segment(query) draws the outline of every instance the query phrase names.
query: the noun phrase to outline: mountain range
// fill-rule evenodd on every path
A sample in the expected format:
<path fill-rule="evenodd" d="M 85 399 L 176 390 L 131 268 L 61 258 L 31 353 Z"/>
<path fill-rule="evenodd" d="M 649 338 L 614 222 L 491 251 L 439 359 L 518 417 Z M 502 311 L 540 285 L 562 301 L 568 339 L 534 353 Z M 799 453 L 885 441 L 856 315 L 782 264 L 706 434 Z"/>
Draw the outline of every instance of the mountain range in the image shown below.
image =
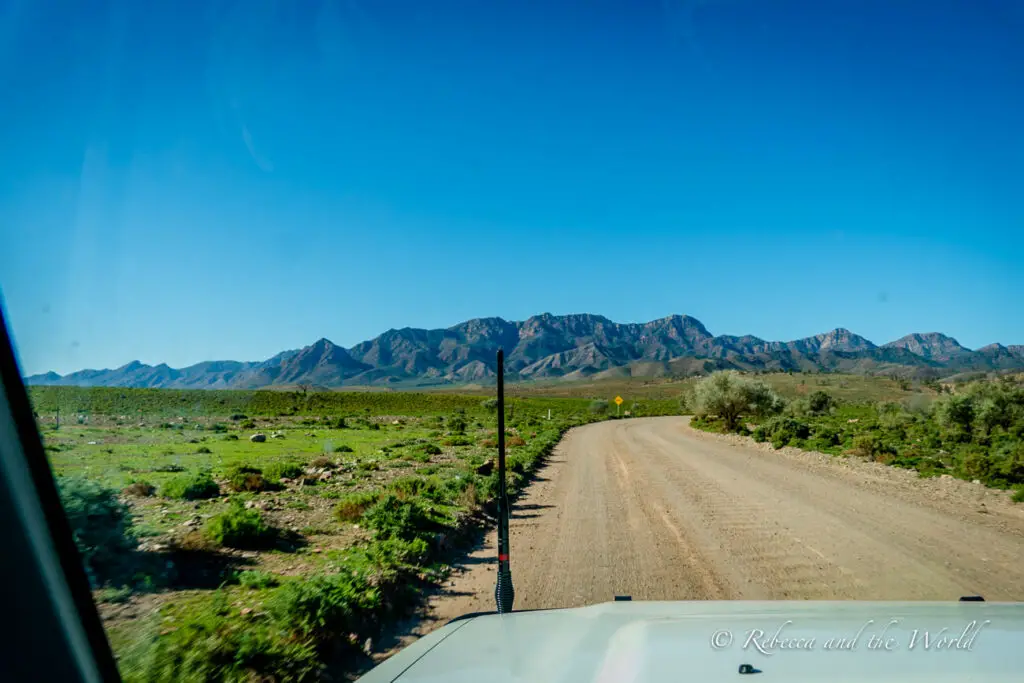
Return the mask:
<path fill-rule="evenodd" d="M 347 349 L 323 338 L 304 348 L 282 352 L 262 362 L 208 361 L 178 369 L 161 364 L 152 367 L 136 360 L 116 369 L 78 371 L 62 376 L 52 372 L 26 377 L 27 384 L 169 388 L 243 389 L 304 385 L 317 387 L 378 386 L 406 387 L 489 382 L 495 375 L 495 352 L 505 348 L 507 374 L 519 380 L 686 376 L 721 369 L 889 374 L 922 379 L 946 376 L 966 371 L 986 371 L 1024 368 L 1024 345 L 992 344 L 972 351 L 951 337 L 937 332 L 911 334 L 880 346 L 844 328 L 793 341 L 768 341 L 752 336 L 712 335 L 697 318 L 676 314 L 646 323 L 619 324 L 596 314 L 553 315 L 545 313 L 517 323 L 494 317 L 473 319 L 445 329 L 394 329 Z"/>

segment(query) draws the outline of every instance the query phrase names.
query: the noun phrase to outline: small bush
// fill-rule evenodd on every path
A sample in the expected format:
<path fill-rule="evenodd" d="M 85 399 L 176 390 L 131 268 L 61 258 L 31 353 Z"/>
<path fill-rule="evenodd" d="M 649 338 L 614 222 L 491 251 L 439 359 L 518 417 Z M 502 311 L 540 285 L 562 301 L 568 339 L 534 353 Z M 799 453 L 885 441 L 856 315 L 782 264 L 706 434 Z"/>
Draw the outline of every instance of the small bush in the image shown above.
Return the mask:
<path fill-rule="evenodd" d="M 363 518 L 368 527 L 376 530 L 383 538 L 398 538 L 411 541 L 426 532 L 436 529 L 437 525 L 431 519 L 424 507 L 417 500 L 402 500 L 394 494 L 388 494 L 371 507 L 364 513 Z"/>
<path fill-rule="evenodd" d="M 262 468 L 264 477 L 271 480 L 279 480 L 283 478 L 292 479 L 300 477 L 304 473 L 304 468 L 302 464 L 294 461 L 278 461 L 269 464 Z"/>
<path fill-rule="evenodd" d="M 1015 490 L 1012 495 L 1011 500 L 1015 503 L 1024 503 L 1024 487 Z"/>
<path fill-rule="evenodd" d="M 140 497 L 148 497 L 153 495 L 156 490 L 155 486 L 144 480 L 139 480 L 131 483 L 122 490 L 122 493 L 126 495 Z"/>
<path fill-rule="evenodd" d="M 153 472 L 166 473 L 176 473 L 185 472 L 187 469 L 183 466 L 174 464 L 168 465 L 160 466 L 153 468 Z"/>
<path fill-rule="evenodd" d="M 796 445 L 796 442 L 801 442 L 810 436 L 811 430 L 808 424 L 790 417 L 776 417 L 768 421 L 764 426 L 766 440 L 770 440 L 774 448 L 778 449 L 788 445 Z"/>
<path fill-rule="evenodd" d="M 311 467 L 321 469 L 328 468 L 333 468 L 336 466 L 334 461 L 330 458 L 325 456 L 320 456 L 315 458 L 309 463 Z"/>
<path fill-rule="evenodd" d="M 497 410 L 498 401 L 494 398 L 490 398 L 485 400 L 481 402 L 481 407 L 485 410 L 493 412 Z"/>
<path fill-rule="evenodd" d="M 256 427 L 256 423 L 252 420 L 246 420 L 238 426 L 242 429 L 253 429 Z"/>
<path fill-rule="evenodd" d="M 235 441 L 239 440 L 239 438 L 237 434 L 225 434 L 222 438 L 222 440 L 227 441 Z"/>
<path fill-rule="evenodd" d="M 167 629 L 155 618 L 138 640 L 130 645 L 118 665 L 127 680 L 151 683 L 204 683 L 208 681 L 289 681 L 302 682 L 318 680 L 321 667 L 314 642 L 310 637 L 296 637 L 288 624 L 238 615 L 238 608 L 232 608 L 224 594 L 218 593 L 212 601 L 205 601 L 179 618 L 173 629 Z"/>
<path fill-rule="evenodd" d="M 238 422 L 236 421 L 248 420 L 248 416 L 240 413 L 230 415 L 230 420 Z"/>
<path fill-rule="evenodd" d="M 244 465 L 234 467 L 229 470 L 227 474 L 229 488 L 233 491 L 238 492 L 260 492 L 267 489 L 267 483 L 260 469 Z"/>
<path fill-rule="evenodd" d="M 250 589 L 264 589 L 276 587 L 280 583 L 277 577 L 267 572 L 252 570 L 248 570 L 237 573 L 236 577 L 237 581 L 242 587 Z"/>
<path fill-rule="evenodd" d="M 460 506 L 467 508 L 472 509 L 482 502 L 479 496 L 477 488 L 473 482 L 469 482 L 467 485 L 459 495 L 456 501 Z"/>
<path fill-rule="evenodd" d="M 129 601 L 133 592 L 131 586 L 121 586 L 119 587 L 109 587 L 100 590 L 95 593 L 95 598 L 98 603 L 118 604 L 122 604 Z"/>
<path fill-rule="evenodd" d="M 379 500 L 380 494 L 375 492 L 360 492 L 349 494 L 341 498 L 335 508 L 335 513 L 339 520 L 346 522 L 356 522 L 361 519 L 365 511 L 375 504 Z"/>
<path fill-rule="evenodd" d="M 507 446 L 514 447 L 522 446 L 526 445 L 526 441 L 519 436 L 511 436 L 506 439 Z"/>
<path fill-rule="evenodd" d="M 456 416 L 448 420 L 448 429 L 455 434 L 463 434 L 467 427 L 466 420 L 460 416 Z"/>
<path fill-rule="evenodd" d="M 254 549 L 266 547 L 273 539 L 275 535 L 273 529 L 266 524 L 260 511 L 255 509 L 247 509 L 237 500 L 232 502 L 230 507 L 225 511 L 211 518 L 204 528 L 205 535 L 215 542 L 226 547 L 245 549 Z"/>
<path fill-rule="evenodd" d="M 442 443 L 447 446 L 468 446 L 474 443 L 471 438 L 463 436 L 453 436 L 443 440 Z"/>
<path fill-rule="evenodd" d="M 340 444 L 334 448 L 334 452 L 341 453 L 350 453 L 355 451 L 349 446 L 344 444 Z"/>
<path fill-rule="evenodd" d="M 132 520 L 127 507 L 117 499 L 117 490 L 107 488 L 96 482 L 79 477 L 62 477 L 57 480 L 62 505 L 71 527 L 76 545 L 91 583 L 100 585 L 119 577 L 129 554 L 137 545 L 132 533 Z"/>
<path fill-rule="evenodd" d="M 975 402 L 973 396 L 953 394 L 936 402 L 936 417 L 940 425 L 950 433 L 956 439 L 962 441 L 970 441 L 972 426 L 976 413 Z"/>
<path fill-rule="evenodd" d="M 609 401 L 602 399 L 591 401 L 588 409 L 591 413 L 601 415 L 607 413 L 609 409 Z"/>
<path fill-rule="evenodd" d="M 196 451 L 197 454 L 211 454 L 212 452 L 209 448 L 205 446 L 200 446 Z"/>
<path fill-rule="evenodd" d="M 817 390 L 808 396 L 808 404 L 809 412 L 816 415 L 820 415 L 828 413 L 835 403 L 831 395 L 826 392 L 821 390 Z"/>
<path fill-rule="evenodd" d="M 442 453 L 442 450 L 438 446 L 434 444 L 429 443 L 423 446 L 423 452 L 428 455 L 438 455 Z"/>
<path fill-rule="evenodd" d="M 335 574 L 315 576 L 309 579 L 289 582 L 274 591 L 264 605 L 277 623 L 285 624 L 296 633 L 323 641 L 336 637 L 365 631 L 375 612 L 381 607 L 382 599 L 380 592 L 363 577 L 349 572 L 340 572 Z"/>
<path fill-rule="evenodd" d="M 217 497 L 220 493 L 219 487 L 208 471 L 203 471 L 195 473 L 180 475 L 167 481 L 161 489 L 161 496 L 174 499 L 195 500 Z"/>
<path fill-rule="evenodd" d="M 816 446 L 825 447 L 833 447 L 839 445 L 842 440 L 840 431 L 827 426 L 820 425 L 815 427 L 813 434 L 813 441 Z"/>
<path fill-rule="evenodd" d="M 182 535 L 172 539 L 172 543 L 174 547 L 178 552 L 189 553 L 209 553 L 217 550 L 217 545 L 207 536 L 201 530 L 191 530 Z"/>

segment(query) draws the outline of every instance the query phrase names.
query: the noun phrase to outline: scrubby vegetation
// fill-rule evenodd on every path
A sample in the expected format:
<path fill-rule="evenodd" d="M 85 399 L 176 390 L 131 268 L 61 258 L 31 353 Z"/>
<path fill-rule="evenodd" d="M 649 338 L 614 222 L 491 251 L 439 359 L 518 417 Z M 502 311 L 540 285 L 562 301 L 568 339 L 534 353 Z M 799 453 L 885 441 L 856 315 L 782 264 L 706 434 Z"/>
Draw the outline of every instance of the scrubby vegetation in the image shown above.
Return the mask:
<path fill-rule="evenodd" d="M 781 412 L 786 403 L 763 382 L 748 378 L 735 371 L 716 372 L 698 383 L 694 388 L 692 404 L 695 414 L 699 417 L 716 416 L 721 419 L 728 430 L 737 430 L 741 416 L 750 416 L 763 418 Z"/>
<path fill-rule="evenodd" d="M 696 384 L 691 401 L 695 408 L 694 426 L 714 431 L 745 432 L 750 426 L 754 440 L 770 442 L 774 447 L 793 446 L 839 455 L 856 455 L 887 464 L 914 469 L 927 476 L 946 474 L 1000 488 L 1024 487 L 1024 386 L 1012 379 L 976 381 L 937 396 L 917 394 L 899 402 L 855 403 L 840 401 L 822 389 L 787 403 L 776 397 L 758 402 L 750 397 L 763 392 L 763 388 L 751 389 L 756 381 L 729 373 L 716 373 Z"/>
<path fill-rule="evenodd" d="M 300 462 L 290 461 L 279 461 L 273 462 L 265 466 L 261 471 L 264 476 L 272 481 L 276 481 L 284 478 L 293 479 L 302 475 L 303 471 L 303 467 Z"/>
<path fill-rule="evenodd" d="M 161 496 L 174 499 L 193 500 L 211 498 L 219 495 L 220 491 L 219 487 L 212 477 L 210 472 L 205 470 L 189 474 L 184 474 L 173 478 L 167 481 L 161 490 Z"/>
<path fill-rule="evenodd" d="M 239 492 L 247 491 L 250 492 L 257 492 L 265 490 L 268 486 L 267 482 L 263 476 L 262 470 L 251 466 L 243 465 L 239 465 L 232 468 L 227 472 L 228 485 L 232 491 Z"/>
<path fill-rule="evenodd" d="M 131 530 L 131 517 L 126 506 L 117 499 L 117 491 L 81 477 L 58 478 L 58 487 L 64 509 L 72 529 L 78 550 L 91 583 L 98 586 L 124 578 L 126 559 L 137 544 Z"/>
<path fill-rule="evenodd" d="M 378 635 L 389 620 L 406 612 L 425 590 L 444 575 L 447 552 L 485 518 L 477 512 L 493 503 L 499 484 L 493 461 L 497 408 L 484 396 L 336 392 L 299 398 L 288 392 L 193 392 L 45 387 L 32 389 L 49 460 L 56 473 L 79 478 L 103 494 L 78 495 L 81 500 L 97 500 L 111 513 L 76 515 L 100 599 L 106 604 L 136 600 L 141 584 L 111 582 L 104 553 L 126 552 L 167 570 L 148 597 L 160 608 L 149 624 L 138 621 L 152 609 L 119 611 L 107 616 L 108 631 L 126 681 L 318 680 L 328 659 L 334 675 L 344 668 L 345 652 Z M 506 406 L 509 490 L 514 496 L 569 427 L 607 418 L 590 410 L 595 396 L 575 399 L 510 397 Z M 633 415 L 677 413 L 674 401 L 639 401 Z M 79 413 L 81 420 L 56 422 L 46 411 L 59 405 L 63 415 Z M 89 523 L 98 519 L 113 539 L 89 534 Z M 249 441 L 257 430 L 266 440 Z"/>
<path fill-rule="evenodd" d="M 261 512 L 255 509 L 246 509 L 242 503 L 236 500 L 232 502 L 229 508 L 210 519 L 204 529 L 204 533 L 214 542 L 223 546 L 235 548 L 258 548 L 265 547 L 271 543 L 275 534 L 273 529 L 266 523 Z"/>

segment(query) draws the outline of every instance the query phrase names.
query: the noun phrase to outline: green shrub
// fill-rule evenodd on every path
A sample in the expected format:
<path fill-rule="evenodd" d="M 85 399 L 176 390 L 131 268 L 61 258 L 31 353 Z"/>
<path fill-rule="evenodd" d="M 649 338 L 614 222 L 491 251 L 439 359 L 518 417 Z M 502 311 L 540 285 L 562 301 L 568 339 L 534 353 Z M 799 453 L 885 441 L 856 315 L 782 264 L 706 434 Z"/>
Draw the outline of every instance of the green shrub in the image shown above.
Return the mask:
<path fill-rule="evenodd" d="M 786 416 L 778 416 L 768 421 L 762 428 L 763 440 L 771 441 L 773 447 L 777 449 L 789 445 L 796 445 L 809 437 L 811 433 L 810 425 L 794 418 Z"/>
<path fill-rule="evenodd" d="M 361 519 L 365 511 L 376 503 L 379 499 L 381 493 L 374 491 L 369 492 L 360 492 L 348 494 L 341 498 L 335 508 L 336 515 L 341 521 L 348 522 L 355 522 Z"/>
<path fill-rule="evenodd" d="M 262 467 L 264 476 L 271 480 L 279 480 L 283 478 L 292 479 L 300 477 L 304 472 L 304 468 L 302 464 L 294 461 L 277 461 Z"/>
<path fill-rule="evenodd" d="M 343 444 L 341 444 L 334 447 L 334 452 L 341 453 L 349 453 L 354 452 L 350 446 Z"/>
<path fill-rule="evenodd" d="M 132 595 L 133 591 L 131 586 L 124 586 L 103 588 L 95 592 L 94 596 L 97 603 L 120 604 L 128 602 Z"/>
<path fill-rule="evenodd" d="M 237 608 L 232 608 L 223 594 L 217 594 L 212 601 L 205 601 L 176 620 L 175 628 L 169 630 L 156 618 L 119 661 L 119 668 L 127 683 L 205 683 L 209 681 L 241 682 L 254 680 L 303 682 L 318 680 L 321 667 L 313 638 L 297 636 L 286 623 L 240 615 Z"/>
<path fill-rule="evenodd" d="M 212 452 L 209 448 L 205 446 L 200 446 L 196 451 L 197 454 L 211 454 Z"/>
<path fill-rule="evenodd" d="M 1017 503 L 1024 503 L 1024 487 L 1015 489 L 1011 497 L 1012 502 Z"/>
<path fill-rule="evenodd" d="M 240 501 L 234 500 L 227 510 L 211 518 L 204 528 L 205 535 L 213 541 L 223 546 L 244 549 L 255 549 L 267 547 L 274 539 L 275 531 L 265 523 L 261 511 L 254 509 L 246 509 Z"/>
<path fill-rule="evenodd" d="M 275 622 L 285 625 L 299 635 L 325 641 L 335 637 L 364 632 L 383 602 L 380 591 L 369 583 L 363 576 L 345 572 L 315 576 L 308 579 L 288 582 L 275 590 L 264 604 Z"/>
<path fill-rule="evenodd" d="M 808 406 L 810 414 L 820 415 L 828 413 L 835 404 L 833 397 L 825 391 L 818 390 L 808 395 Z"/>
<path fill-rule="evenodd" d="M 1018 441 L 1012 444 L 1006 444 L 995 451 L 992 455 L 994 462 L 994 476 L 1000 483 L 1007 485 L 1024 484 L 1024 442 Z"/>
<path fill-rule="evenodd" d="M 717 416 L 722 420 L 728 431 L 734 431 L 740 426 L 740 418 L 744 413 L 761 417 L 780 413 L 786 404 L 764 382 L 743 377 L 739 372 L 731 371 L 715 372 L 696 383 L 693 394 L 693 406 L 695 415 L 699 417 Z"/>
<path fill-rule="evenodd" d="M 397 496 L 389 493 L 371 507 L 363 514 L 363 518 L 369 528 L 375 529 L 382 538 L 400 538 L 406 540 L 413 540 L 422 534 L 436 529 L 437 525 L 430 517 L 427 511 L 418 500 L 403 500 Z"/>
<path fill-rule="evenodd" d="M 161 489 L 161 496 L 174 499 L 195 500 L 217 497 L 220 492 L 218 485 L 207 470 L 194 473 L 181 475 L 168 480 Z"/>
<path fill-rule="evenodd" d="M 453 436 L 443 440 L 442 443 L 448 446 L 468 446 L 474 443 L 471 438 L 463 436 Z"/>
<path fill-rule="evenodd" d="M 467 423 L 464 417 L 456 416 L 449 419 L 448 424 L 449 430 L 455 434 L 460 434 L 464 433 L 467 427 Z"/>
<path fill-rule="evenodd" d="M 438 455 L 442 453 L 442 450 L 438 446 L 434 444 L 429 443 L 424 445 L 422 449 L 425 454 L 430 455 Z"/>
<path fill-rule="evenodd" d="M 813 439 L 816 445 L 824 447 L 833 447 L 839 445 L 842 440 L 840 431 L 826 425 L 816 425 L 813 431 Z"/>
<path fill-rule="evenodd" d="M 940 425 L 952 434 L 956 439 L 969 442 L 975 415 L 974 397 L 968 395 L 954 394 L 946 397 L 936 403 L 936 417 Z"/>
<path fill-rule="evenodd" d="M 587 409 L 593 414 L 600 415 L 606 414 L 608 412 L 610 405 L 608 401 L 603 399 L 592 400 Z"/>
<path fill-rule="evenodd" d="M 250 589 L 264 589 L 276 587 L 280 583 L 277 577 L 270 573 L 262 571 L 252 570 L 247 570 L 238 573 L 235 578 L 242 587 Z"/>
<path fill-rule="evenodd" d="M 409 500 L 418 497 L 422 497 L 437 503 L 450 503 L 453 496 L 452 492 L 447 486 L 445 480 L 437 476 L 421 476 L 414 475 L 397 478 L 388 485 L 388 490 L 403 500 Z"/>
<path fill-rule="evenodd" d="M 874 434 L 866 433 L 855 436 L 853 440 L 853 449 L 861 456 L 872 458 L 879 448 L 879 440 Z"/>
<path fill-rule="evenodd" d="M 260 469 L 249 466 L 242 465 L 231 468 L 227 473 L 228 485 L 231 490 L 237 492 L 259 492 L 267 489 L 267 483 Z"/>
<path fill-rule="evenodd" d="M 481 402 L 481 407 L 485 410 L 495 412 L 497 409 L 498 402 L 496 398 L 490 398 Z"/>
<path fill-rule="evenodd" d="M 256 423 L 251 420 L 246 420 L 239 425 L 241 429 L 253 429 L 256 427 Z"/>
<path fill-rule="evenodd" d="M 981 447 L 975 446 L 960 454 L 958 470 L 962 477 L 968 479 L 979 479 L 985 482 L 990 481 L 995 471 L 995 463 Z"/>
<path fill-rule="evenodd" d="M 222 440 L 227 441 L 235 441 L 239 440 L 239 438 L 237 434 L 225 434 L 222 438 Z"/>
<path fill-rule="evenodd" d="M 70 524 L 76 545 L 91 583 L 100 585 L 119 578 L 129 557 L 136 544 L 132 531 L 132 519 L 127 507 L 118 500 L 116 490 L 105 487 L 94 481 L 78 477 L 59 477 L 57 482 L 63 508 Z"/>

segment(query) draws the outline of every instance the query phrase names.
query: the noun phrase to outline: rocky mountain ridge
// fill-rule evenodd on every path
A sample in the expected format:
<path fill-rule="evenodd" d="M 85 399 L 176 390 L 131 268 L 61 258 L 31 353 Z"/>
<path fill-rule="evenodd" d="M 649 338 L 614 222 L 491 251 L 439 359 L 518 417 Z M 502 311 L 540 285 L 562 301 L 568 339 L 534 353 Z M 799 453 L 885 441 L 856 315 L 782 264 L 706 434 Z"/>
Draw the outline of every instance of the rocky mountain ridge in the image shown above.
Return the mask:
<path fill-rule="evenodd" d="M 751 371 L 834 371 L 936 378 L 961 372 L 1024 368 L 1024 345 L 1006 346 L 995 343 L 973 351 L 941 332 L 914 333 L 880 346 L 844 328 L 793 341 L 767 341 L 754 336 L 712 335 L 698 319 L 684 315 L 674 315 L 644 323 L 617 323 L 597 314 L 554 315 L 546 313 L 517 322 L 494 317 L 473 319 L 444 329 L 395 328 L 346 350 L 324 338 L 304 348 L 286 351 L 260 362 L 208 361 L 179 369 L 133 361 L 116 369 L 79 371 L 62 376 L 52 372 L 26 377 L 27 384 L 45 385 L 102 386 L 170 388 L 252 388 L 303 385 L 334 387 L 379 385 L 399 387 L 488 382 L 494 375 L 495 352 L 500 347 L 506 350 L 506 369 L 514 380 L 577 379 L 599 376 L 677 376 L 730 368 Z"/>

